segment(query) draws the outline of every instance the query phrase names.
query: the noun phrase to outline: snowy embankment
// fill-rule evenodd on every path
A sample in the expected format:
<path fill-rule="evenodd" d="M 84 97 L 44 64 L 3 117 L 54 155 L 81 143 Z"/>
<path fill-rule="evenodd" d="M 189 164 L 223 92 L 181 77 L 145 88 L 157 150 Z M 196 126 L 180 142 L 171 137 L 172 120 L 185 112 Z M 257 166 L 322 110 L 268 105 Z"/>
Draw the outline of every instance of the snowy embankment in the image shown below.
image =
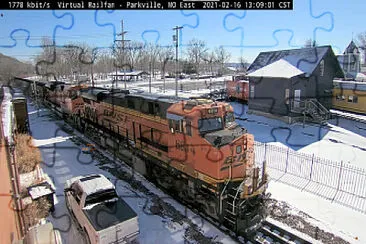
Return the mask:
<path fill-rule="evenodd" d="M 12 128 L 11 130 L 12 124 L 11 126 L 13 116 L 12 115 L 12 102 L 11 104 L 12 97 L 9 87 L 3 87 L 4 91 L 4 95 L 2 103 L 2 115 L 3 127 L 4 137 L 8 139 L 12 140 L 11 133 Z"/>

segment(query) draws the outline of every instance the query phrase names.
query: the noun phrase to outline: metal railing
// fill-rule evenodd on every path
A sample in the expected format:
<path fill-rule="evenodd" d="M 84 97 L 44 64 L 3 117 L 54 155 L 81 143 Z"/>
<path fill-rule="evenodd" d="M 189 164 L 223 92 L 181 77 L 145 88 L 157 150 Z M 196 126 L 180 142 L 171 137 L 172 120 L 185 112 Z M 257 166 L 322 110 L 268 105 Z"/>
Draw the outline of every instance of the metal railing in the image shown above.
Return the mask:
<path fill-rule="evenodd" d="M 255 162 L 259 167 L 265 159 L 270 177 L 275 180 L 288 184 L 331 200 L 347 206 L 362 212 L 366 214 L 366 170 L 342 161 L 338 162 L 323 158 L 318 157 L 313 154 L 309 154 L 301 152 L 295 151 L 289 148 L 259 142 L 255 142 Z"/>

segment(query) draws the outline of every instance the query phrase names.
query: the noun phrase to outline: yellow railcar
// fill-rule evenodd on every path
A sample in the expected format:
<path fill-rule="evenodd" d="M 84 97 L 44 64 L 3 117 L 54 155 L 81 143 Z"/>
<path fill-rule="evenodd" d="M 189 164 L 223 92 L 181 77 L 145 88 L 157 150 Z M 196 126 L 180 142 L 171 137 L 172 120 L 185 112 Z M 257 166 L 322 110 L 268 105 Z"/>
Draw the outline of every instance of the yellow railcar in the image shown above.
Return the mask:
<path fill-rule="evenodd" d="M 359 113 L 366 114 L 366 82 L 346 81 L 336 80 L 332 83 L 334 84 L 332 102 L 334 110 L 335 109 Z"/>

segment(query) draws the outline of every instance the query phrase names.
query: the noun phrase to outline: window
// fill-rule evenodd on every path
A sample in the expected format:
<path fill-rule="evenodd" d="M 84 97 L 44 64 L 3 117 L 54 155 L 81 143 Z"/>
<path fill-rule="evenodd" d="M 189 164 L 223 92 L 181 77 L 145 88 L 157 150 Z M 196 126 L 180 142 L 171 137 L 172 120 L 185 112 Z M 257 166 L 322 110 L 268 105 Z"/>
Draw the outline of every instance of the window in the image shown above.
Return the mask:
<path fill-rule="evenodd" d="M 240 93 L 240 86 L 241 85 L 237 84 L 236 89 L 236 93 Z"/>
<path fill-rule="evenodd" d="M 128 107 L 128 108 L 133 109 L 135 108 L 134 103 L 134 101 L 130 100 L 129 99 L 127 103 Z"/>
<path fill-rule="evenodd" d="M 104 190 L 100 192 L 97 192 L 87 196 L 86 199 L 85 206 L 89 205 L 106 201 L 118 198 L 118 196 L 115 190 L 116 189 L 107 189 L 109 190 Z"/>
<path fill-rule="evenodd" d="M 227 112 L 225 118 L 225 122 L 226 124 L 234 122 L 235 118 L 234 117 L 234 113 L 230 112 Z"/>
<path fill-rule="evenodd" d="M 153 115 L 154 113 L 154 104 L 152 102 L 148 102 L 148 113 Z"/>
<path fill-rule="evenodd" d="M 325 66 L 324 68 L 325 64 L 324 66 L 324 60 L 321 60 L 320 65 L 320 76 L 324 76 L 324 70 Z"/>
<path fill-rule="evenodd" d="M 285 89 L 285 103 L 288 104 L 289 104 L 289 98 L 290 90 L 289 89 Z"/>
<path fill-rule="evenodd" d="M 255 87 L 256 86 L 252 85 L 250 87 L 250 98 L 254 98 Z"/>
<path fill-rule="evenodd" d="M 223 127 L 222 119 L 219 117 L 214 117 L 216 118 L 200 119 L 198 122 L 198 126 L 200 134 L 201 133 L 206 133 L 214 131 L 221 130 Z"/>
<path fill-rule="evenodd" d="M 241 145 L 238 145 L 236 148 L 236 153 L 238 154 L 242 152 L 242 148 Z"/>
<path fill-rule="evenodd" d="M 353 95 L 349 96 L 348 97 L 348 102 L 354 103 L 358 103 L 358 97 Z"/>
<path fill-rule="evenodd" d="M 192 136 L 191 123 L 192 122 L 187 120 L 186 123 L 186 134 L 190 136 Z"/>
<path fill-rule="evenodd" d="M 207 110 L 208 114 L 214 114 L 218 113 L 218 108 L 212 108 Z"/>

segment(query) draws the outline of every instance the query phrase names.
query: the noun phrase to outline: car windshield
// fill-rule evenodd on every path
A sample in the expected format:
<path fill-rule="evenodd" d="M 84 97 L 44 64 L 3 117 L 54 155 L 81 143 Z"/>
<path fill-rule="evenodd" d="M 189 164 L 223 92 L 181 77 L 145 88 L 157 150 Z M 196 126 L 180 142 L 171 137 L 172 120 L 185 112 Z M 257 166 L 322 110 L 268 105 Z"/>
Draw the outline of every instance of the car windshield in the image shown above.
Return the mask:
<path fill-rule="evenodd" d="M 115 189 L 107 189 L 109 190 L 100 191 L 92 194 L 86 197 L 86 201 L 85 206 L 106 201 L 111 200 L 115 198 L 118 198 L 118 196 L 116 193 Z"/>
<path fill-rule="evenodd" d="M 216 117 L 214 118 L 201 119 L 198 121 L 198 125 L 199 131 L 201 134 L 210 132 L 220 130 L 223 128 L 222 119 L 221 117 Z"/>

